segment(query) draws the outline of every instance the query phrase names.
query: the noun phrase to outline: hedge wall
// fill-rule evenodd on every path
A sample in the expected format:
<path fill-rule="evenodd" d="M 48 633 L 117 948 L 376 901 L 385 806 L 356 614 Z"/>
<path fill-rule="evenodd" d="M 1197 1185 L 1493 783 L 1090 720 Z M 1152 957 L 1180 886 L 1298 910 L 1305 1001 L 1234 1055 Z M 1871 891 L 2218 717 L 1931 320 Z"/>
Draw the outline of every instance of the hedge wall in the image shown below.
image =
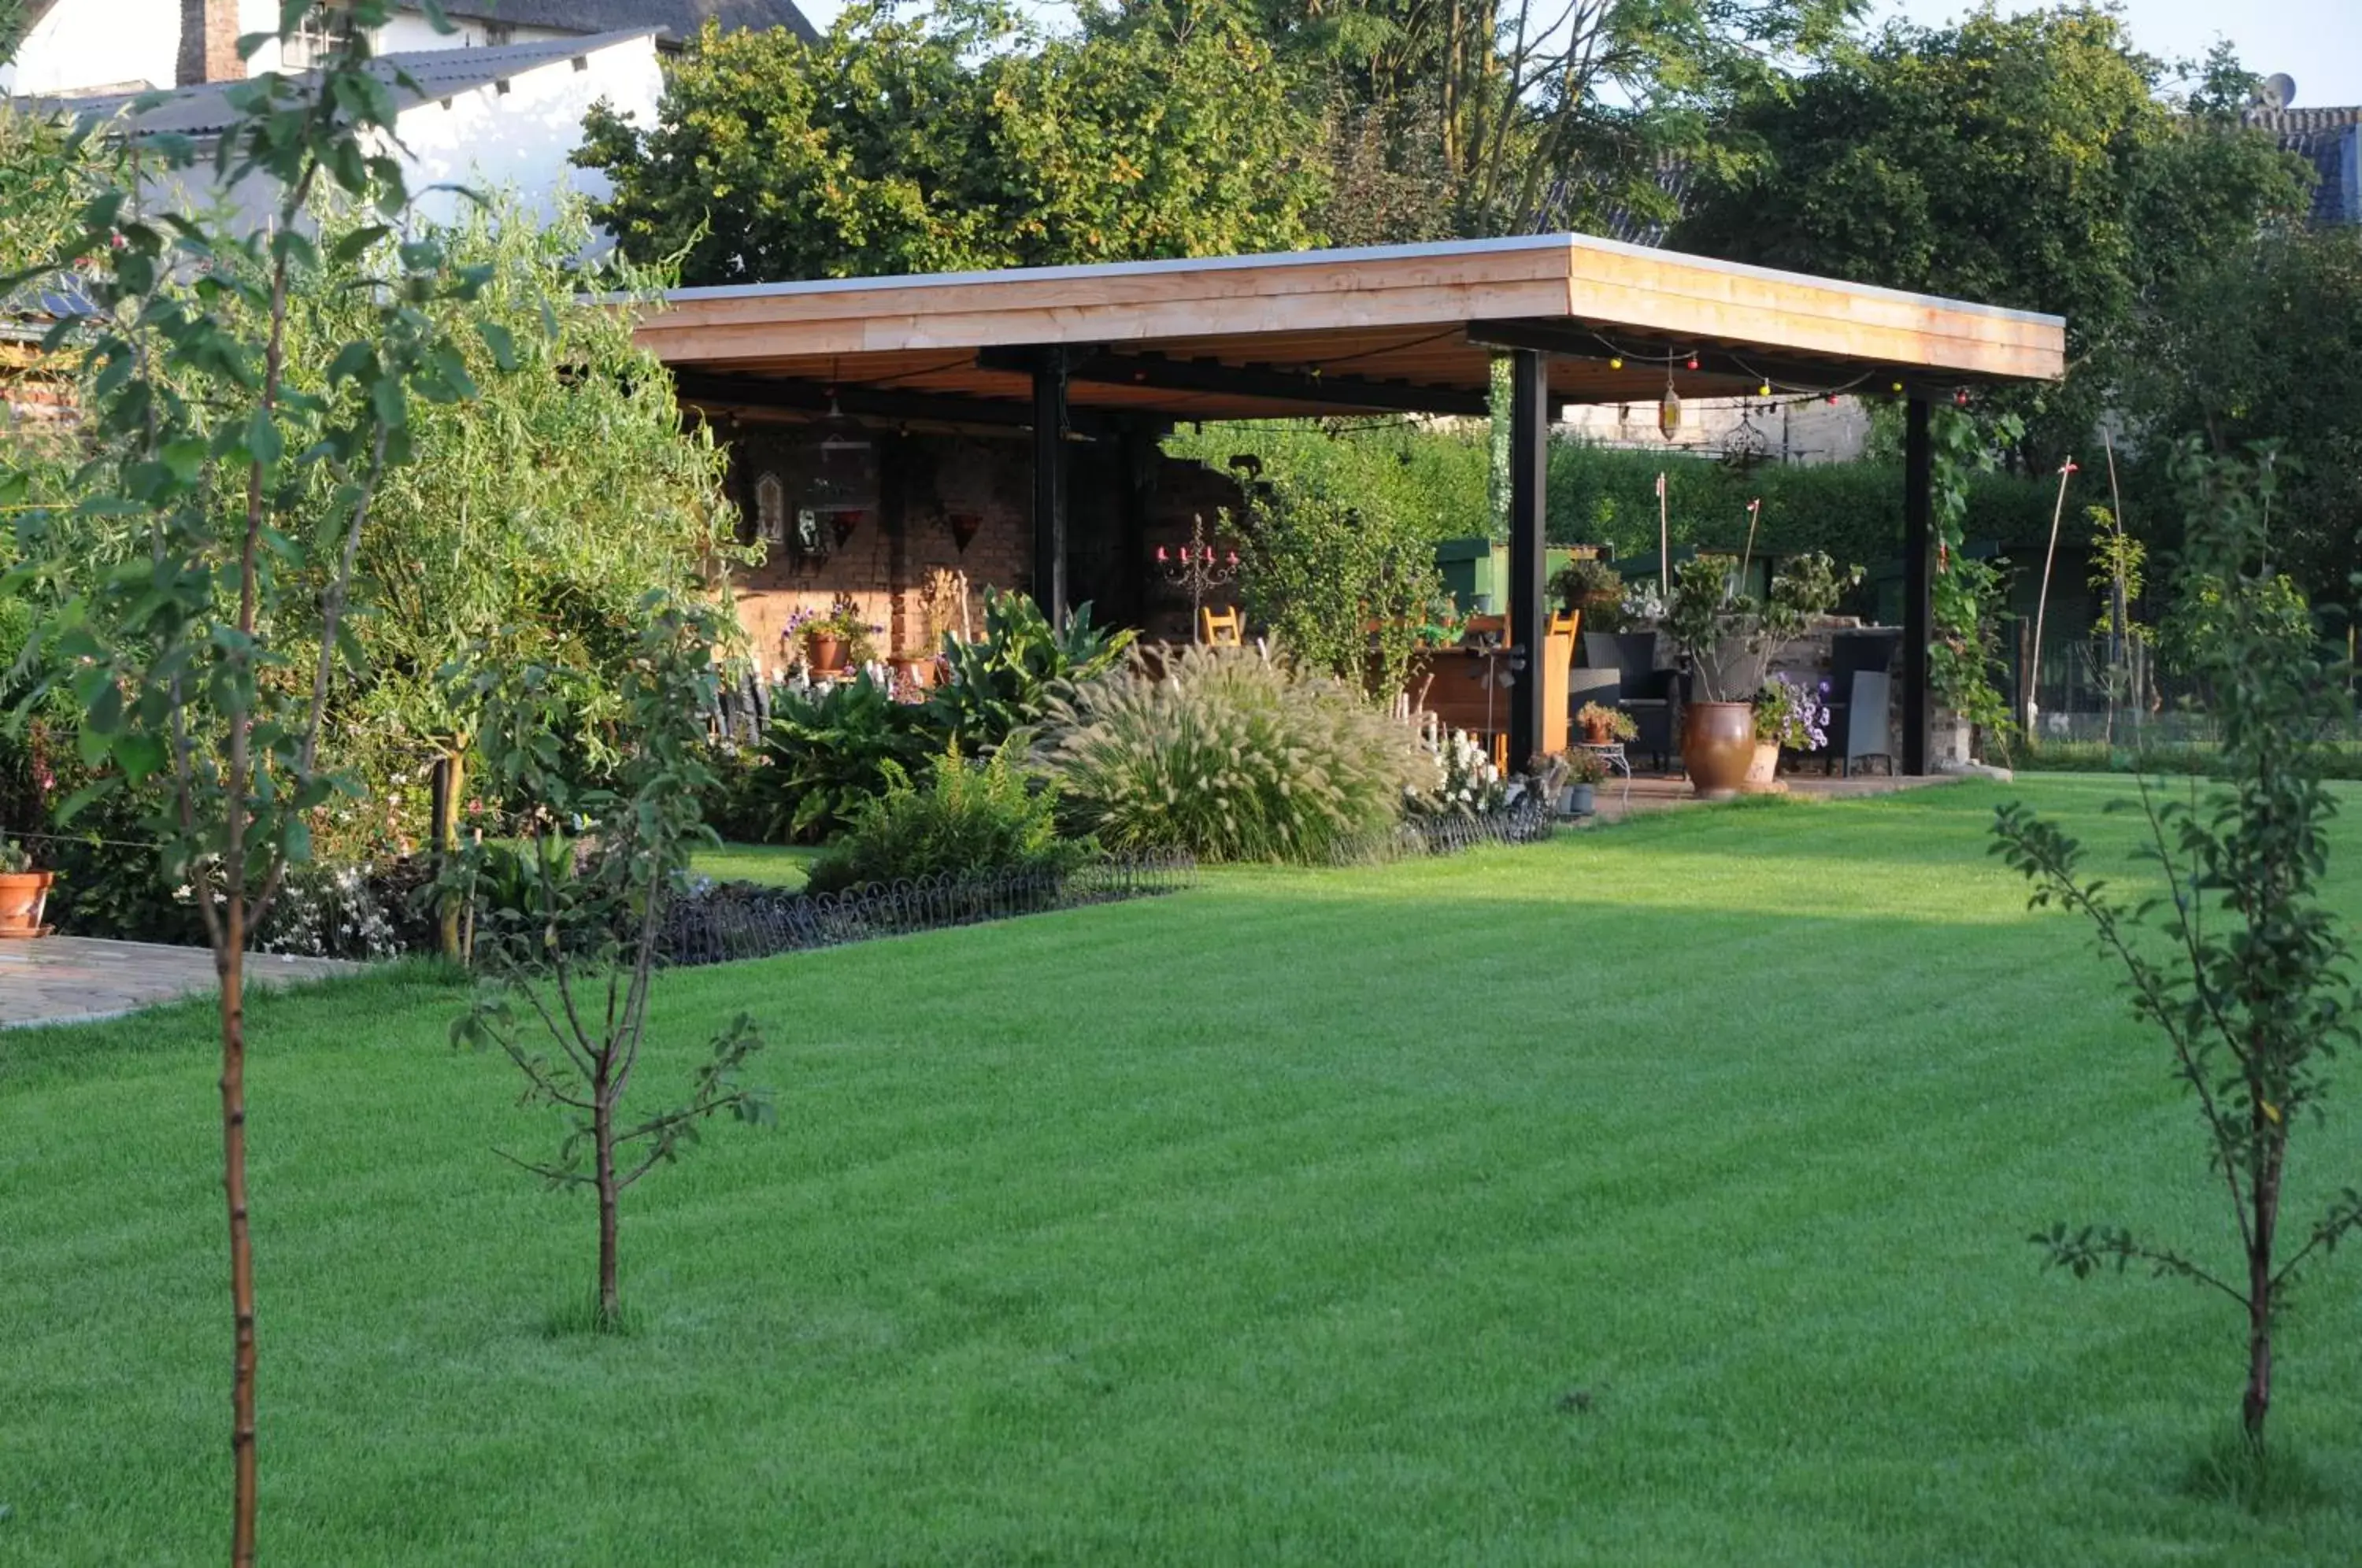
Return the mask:
<path fill-rule="evenodd" d="M 1757 547 L 1773 555 L 1821 548 L 1842 563 L 1881 568 L 1900 554 L 1903 486 L 1899 464 L 1874 461 L 1812 466 L 1762 465 L 1742 472 L 1710 458 L 1614 448 L 1562 439 L 1553 444 L 1550 466 L 1549 533 L 1553 543 L 1609 543 L 1618 557 L 1654 557 L 1658 542 L 1656 475 L 1667 474 L 1673 545 L 1737 549 L 1745 542 L 1748 501 L 1763 502 Z M 1185 427 L 1165 443 L 1172 455 L 1222 466 L 1235 454 L 1252 453 L 1263 460 L 1266 476 L 1288 472 L 1338 494 L 1351 506 L 1396 508 L 1443 538 L 1496 533 L 1488 502 L 1489 440 L 1482 423 L 1428 428 L 1405 422 L 1360 427 L 1291 422 Z M 2047 536 L 2052 495 L 2044 483 L 1989 474 L 1973 481 L 1968 531 L 1970 539 L 2026 540 Z"/>

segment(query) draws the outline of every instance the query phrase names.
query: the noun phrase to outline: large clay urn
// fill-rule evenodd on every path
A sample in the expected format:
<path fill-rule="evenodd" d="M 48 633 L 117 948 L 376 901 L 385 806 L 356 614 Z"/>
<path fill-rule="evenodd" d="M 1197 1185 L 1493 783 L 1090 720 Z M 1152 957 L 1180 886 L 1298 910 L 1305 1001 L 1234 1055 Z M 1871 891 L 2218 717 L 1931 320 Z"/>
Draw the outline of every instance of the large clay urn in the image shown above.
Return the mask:
<path fill-rule="evenodd" d="M 1755 715 L 1750 701 L 1694 701 L 1684 705 L 1681 751 L 1684 768 L 1699 799 L 1711 801 L 1734 799 L 1745 781 L 1755 754 Z"/>

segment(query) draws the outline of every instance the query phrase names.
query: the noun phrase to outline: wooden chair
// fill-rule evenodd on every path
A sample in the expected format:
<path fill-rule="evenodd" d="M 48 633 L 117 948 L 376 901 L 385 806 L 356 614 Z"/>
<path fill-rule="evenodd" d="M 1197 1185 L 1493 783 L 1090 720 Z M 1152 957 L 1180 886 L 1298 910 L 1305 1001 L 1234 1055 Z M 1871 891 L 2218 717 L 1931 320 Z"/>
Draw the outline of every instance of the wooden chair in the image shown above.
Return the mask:
<path fill-rule="evenodd" d="M 1580 610 L 1563 613 L 1550 611 L 1546 615 L 1545 633 L 1549 635 L 1564 635 L 1571 639 L 1577 637 L 1582 616 Z"/>
<path fill-rule="evenodd" d="M 1200 606 L 1200 637 L 1206 645 L 1215 646 L 1243 646 L 1243 624 L 1242 613 L 1235 608 L 1219 611 L 1210 606 Z"/>

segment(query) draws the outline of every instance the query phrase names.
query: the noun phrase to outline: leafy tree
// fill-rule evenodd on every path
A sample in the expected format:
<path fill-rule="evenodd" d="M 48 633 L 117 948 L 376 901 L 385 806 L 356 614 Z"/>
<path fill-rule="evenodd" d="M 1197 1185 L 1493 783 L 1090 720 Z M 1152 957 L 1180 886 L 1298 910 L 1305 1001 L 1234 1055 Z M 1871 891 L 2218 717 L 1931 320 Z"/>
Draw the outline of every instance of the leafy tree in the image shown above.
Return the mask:
<path fill-rule="evenodd" d="M 2317 602 L 2355 603 L 2346 574 L 2362 554 L 2362 228 L 2276 225 L 2191 267 L 2158 291 L 2143 310 L 2140 355 L 2127 358 L 2122 406 L 2143 450 L 2167 452 L 2182 434 L 2202 433 L 2212 451 L 2230 455 L 2258 440 L 2274 443 L 2282 478 L 2273 503 L 2277 559 Z M 2161 464 L 2147 461 L 2137 478 L 2149 506 L 2144 522 L 2157 515 Z"/>
<path fill-rule="evenodd" d="M 2066 315 L 2071 374 L 2067 387 L 2008 403 L 2031 415 L 2029 469 L 2039 471 L 2086 434 L 2117 379 L 2141 299 L 2189 270 L 2247 240 L 2268 215 L 2294 210 L 2303 189 L 2299 165 L 2235 119 L 2246 80 L 2227 53 L 2218 52 L 2195 91 L 2178 101 L 2167 94 L 2166 66 L 2135 50 L 2114 12 L 2074 6 L 2011 17 L 1979 11 L 1948 29 L 1893 23 L 1864 47 L 1839 50 L 1801 78 L 1765 78 L 1742 98 L 1729 124 L 1735 156 L 1701 169 L 1693 213 L 1672 235 L 1681 249 Z"/>
<path fill-rule="evenodd" d="M 47 601 L 42 651 L 83 709 L 82 756 L 114 768 L 96 789 L 161 781 L 148 824 L 171 866 L 194 887 L 220 979 L 221 1102 L 234 1316 L 232 1562 L 252 1562 L 256 1533 L 255 1298 L 246 1151 L 244 957 L 248 938 L 310 845 L 307 815 L 346 784 L 321 746 L 333 694 L 352 654 L 348 616 L 360 543 L 386 476 L 412 456 L 411 401 L 462 399 L 473 388 L 438 319 L 440 304 L 474 292 L 430 239 L 394 237 L 408 204 L 399 161 L 384 148 L 396 121 L 394 87 L 369 67 L 366 28 L 387 20 L 391 0 L 351 0 L 356 36 L 307 79 L 269 74 L 227 87 L 214 172 L 224 186 L 248 180 L 279 192 L 271 224 L 242 234 L 201 211 L 151 219 L 128 184 L 101 191 L 59 263 L 76 264 L 96 313 L 51 334 L 52 347 L 79 344 L 89 371 L 85 430 L 93 447 L 72 514 L 36 506 L 18 514 L 17 561 L 0 588 Z M 329 183 L 381 217 L 340 240 L 332 259 L 362 269 L 364 306 L 316 391 L 292 384 L 288 357 L 291 301 L 329 262 L 302 220 L 315 194 Z M 141 547 L 105 572 L 86 571 L 78 522 L 116 518 L 137 532 Z M 187 170 L 196 152 L 186 141 L 152 138 L 151 159 Z M 0 477 L 0 505 L 23 505 L 21 476 Z M 281 33 L 290 33 L 308 6 L 286 0 Z"/>
<path fill-rule="evenodd" d="M 938 0 L 905 18 L 885 6 L 849 6 L 824 39 L 811 45 L 782 29 L 723 35 L 710 27 L 696 50 L 671 62 L 657 126 L 639 128 L 602 104 L 591 111 L 576 162 L 609 175 L 614 194 L 595 212 L 628 254 L 646 262 L 678 256 L 690 283 L 950 271 L 1299 248 L 1321 181 L 1303 152 L 1318 133 L 1271 50 L 1236 20 L 1219 16 L 1072 39 L 1041 37 L 1006 0 Z"/>
<path fill-rule="evenodd" d="M 555 736 L 569 724 L 568 694 L 548 666 L 477 657 L 471 684 L 487 723 L 482 745 L 493 777 L 510 796 L 539 803 L 524 828 L 532 885 L 508 932 L 495 933 L 485 953 L 500 977 L 453 1025 L 454 1042 L 496 1044 L 526 1078 L 526 1101 L 560 1108 L 570 1126 L 553 1158 L 508 1158 L 557 1187 L 589 1187 L 598 1198 L 597 1296 L 592 1323 L 602 1332 L 624 1328 L 619 1281 L 620 1201 L 624 1191 L 697 1141 L 701 1125 L 719 1114 L 756 1124 L 772 1118 L 768 1094 L 742 1081 L 743 1067 L 765 1042 L 745 1012 L 715 1037 L 684 1099 L 671 1109 L 635 1118 L 625 1108 L 645 1039 L 664 913 L 698 845 L 719 843 L 701 817 L 701 801 L 716 781 L 706 760 L 702 718 L 718 695 L 714 646 L 726 623 L 716 605 L 655 593 L 643 602 L 635 652 L 620 685 L 622 731 L 631 738 L 610 781 L 584 781 L 568 764 Z M 567 820 L 591 824 L 577 856 L 554 833 Z M 455 867 L 455 880 L 471 879 L 473 864 Z"/>
<path fill-rule="evenodd" d="M 2218 1291 L 2242 1309 L 2249 1342 L 2240 1417 L 2246 1440 L 2260 1454 L 2273 1392 L 2275 1329 L 2302 1269 L 2362 1225 L 2362 1190 L 2347 1187 L 2294 1242 L 2282 1239 L 2282 1213 L 2293 1131 L 2322 1110 L 2330 1059 L 2362 1032 L 2362 991 L 2354 985 L 2345 924 L 2321 897 L 2336 802 L 2321 783 L 2319 748 L 2342 670 L 2325 664 L 2304 617 L 2290 618 L 2268 519 L 2276 484 L 2272 463 L 2205 458 L 2193 450 L 2183 458 L 2194 505 L 2181 565 L 2184 584 L 2213 596 L 2200 662 L 2221 695 L 2223 790 L 2181 800 L 2143 783 L 2149 858 L 2163 871 L 2167 896 L 2131 903 L 2083 870 L 2081 845 L 2019 802 L 1999 808 L 1992 849 L 2034 883 L 2033 905 L 2057 904 L 2090 918 L 2103 949 L 2122 967 L 2136 1015 L 2162 1032 L 2207 1130 L 2211 1177 L 2221 1182 L 2239 1242 L 2239 1267 L 2225 1271 L 2180 1248 L 2114 1226 L 2054 1227 L 2033 1239 L 2081 1278 L 2102 1267 L 2139 1265 Z M 2161 951 L 2142 939 L 2143 926 L 2163 935 Z"/>
<path fill-rule="evenodd" d="M 1253 491 L 1242 535 L 1241 599 L 1250 617 L 1306 668 L 1328 674 L 1383 701 L 1403 690 L 1417 646 L 1418 629 L 1442 590 L 1429 533 L 1385 506 L 1358 509 L 1324 489 L 1284 476 Z"/>
<path fill-rule="evenodd" d="M 355 569 L 374 611 L 354 627 L 368 675 L 337 707 L 338 742 L 349 764 L 386 798 L 435 757 L 449 761 L 452 801 L 461 794 L 458 771 L 479 726 L 471 691 L 445 679 L 446 667 L 465 656 L 534 662 L 568 690 L 568 745 L 594 769 L 617 756 L 621 679 L 638 654 L 640 604 L 652 590 L 680 591 L 745 558 L 722 486 L 726 458 L 703 427 L 687 431 L 661 365 L 633 341 L 634 308 L 578 309 L 584 291 L 628 299 L 651 294 L 665 278 L 619 260 L 579 261 L 591 234 L 582 204 L 567 201 L 545 226 L 503 193 L 470 209 L 455 226 L 423 230 L 459 265 L 481 271 L 479 297 L 435 313 L 463 350 L 480 393 L 466 405 L 423 405 L 411 421 L 417 459 L 388 478 Z M 334 267 L 294 300 L 290 355 L 307 385 L 367 304 Z M 352 220 L 328 218 L 323 236 L 343 233 Z M 462 309 L 481 326 L 464 333 Z"/>
<path fill-rule="evenodd" d="M 1328 120 L 1328 160 L 1342 176 L 1322 226 L 1360 241 L 1607 227 L 1621 216 L 1660 222 L 1673 215 L 1663 173 L 1674 160 L 1694 166 L 1721 158 L 1710 127 L 1737 93 L 1772 78 L 1770 61 L 1831 43 L 1860 6 L 1860 0 L 1574 0 L 1552 7 L 1502 4 L 1497 0 L 1238 0 L 1238 7 L 1287 60 L 1302 62 Z M 1128 0 L 1086 17 L 1099 29 L 1172 25 L 1172 17 L 1231 14 L 1207 0 Z"/>
<path fill-rule="evenodd" d="M 621 1293 L 621 1200 L 636 1182 L 696 1142 L 699 1126 L 721 1114 L 758 1124 L 770 1119 L 770 1096 L 738 1077 L 764 1039 L 745 1012 L 717 1035 L 681 1103 L 634 1121 L 625 1104 L 645 1038 L 665 911 L 701 843 L 717 843 L 698 805 L 715 780 L 706 761 L 703 717 L 719 692 L 713 648 L 726 621 L 713 603 L 651 592 L 641 608 L 637 649 L 621 681 L 621 715 L 629 743 L 609 782 L 580 779 L 554 738 L 569 722 L 569 700 L 547 666 L 476 659 L 475 691 L 487 722 L 483 752 L 505 792 L 539 803 L 524 824 L 532 884 L 510 927 L 483 949 L 500 977 L 450 1028 L 455 1042 L 497 1045 L 524 1077 L 526 1102 L 560 1107 L 570 1127 L 550 1160 L 506 1156 L 556 1187 L 590 1187 L 598 1197 L 598 1299 L 592 1326 L 608 1332 L 626 1327 Z M 559 822 L 589 822 L 588 839 L 574 846 L 554 834 Z M 476 865 L 462 865 L 453 881 L 472 879 Z"/>

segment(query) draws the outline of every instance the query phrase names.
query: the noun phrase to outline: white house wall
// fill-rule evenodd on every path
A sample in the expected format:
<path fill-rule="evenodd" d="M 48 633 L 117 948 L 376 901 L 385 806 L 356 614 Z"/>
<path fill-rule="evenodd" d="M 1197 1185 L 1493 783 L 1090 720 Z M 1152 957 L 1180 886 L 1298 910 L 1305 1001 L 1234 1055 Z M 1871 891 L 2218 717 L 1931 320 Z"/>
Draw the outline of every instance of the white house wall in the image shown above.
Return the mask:
<path fill-rule="evenodd" d="M 652 36 L 583 55 L 584 70 L 565 60 L 511 78 L 505 94 L 491 85 L 406 110 L 398 120 L 414 193 L 437 183 L 469 184 L 486 190 L 514 187 L 531 209 L 546 217 L 561 186 L 598 198 L 613 189 L 602 172 L 571 168 L 567 160 L 582 140 L 583 116 L 601 97 L 644 124 L 654 124 L 662 83 Z M 455 216 L 464 197 L 440 191 L 420 200 L 421 214 L 444 221 Z"/>
<path fill-rule="evenodd" d="M 129 83 L 170 87 L 174 82 L 179 42 L 179 0 L 64 0 L 41 18 L 21 43 L 15 62 L 0 69 L 0 90 L 11 95 L 60 94 Z"/>
<path fill-rule="evenodd" d="M 469 18 L 453 18 L 455 32 L 439 34 L 422 14 L 403 12 L 372 32 L 374 50 L 380 54 L 491 46 L 484 21 Z M 513 26 L 504 44 L 529 44 L 581 35 L 546 28 Z"/>
<path fill-rule="evenodd" d="M 0 95 L 70 95 L 80 91 L 132 83 L 169 89 L 175 82 L 180 37 L 180 0 L 61 0 L 26 37 L 13 63 L 0 68 Z M 375 31 L 372 41 L 378 53 L 488 47 L 486 23 L 472 19 L 457 21 L 454 33 L 437 33 L 423 15 L 403 12 Z M 277 0 L 239 0 L 239 34 L 273 31 L 279 21 Z M 506 43 L 525 44 L 575 36 L 547 28 L 515 27 Z M 250 74 L 281 68 L 280 50 L 275 43 L 264 46 L 247 64 Z"/>

